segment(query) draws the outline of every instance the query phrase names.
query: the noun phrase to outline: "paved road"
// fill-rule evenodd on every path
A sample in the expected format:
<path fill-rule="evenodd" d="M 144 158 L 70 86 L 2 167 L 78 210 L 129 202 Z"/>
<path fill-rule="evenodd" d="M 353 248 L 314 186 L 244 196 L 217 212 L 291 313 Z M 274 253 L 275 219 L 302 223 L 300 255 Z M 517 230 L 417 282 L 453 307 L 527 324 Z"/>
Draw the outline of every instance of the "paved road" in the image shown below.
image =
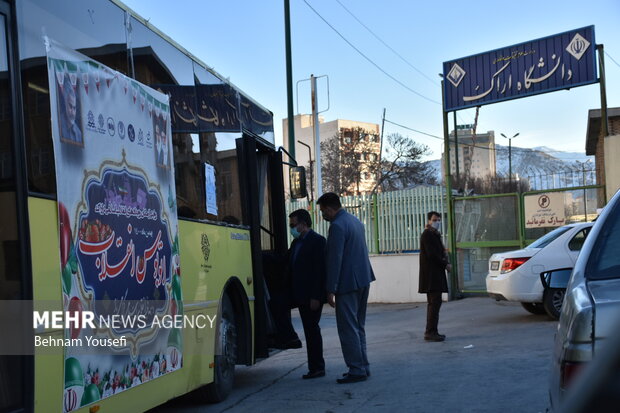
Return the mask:
<path fill-rule="evenodd" d="M 306 372 L 305 349 L 283 351 L 251 367 L 237 367 L 234 393 L 222 404 L 198 406 L 186 398 L 180 398 L 156 409 L 152 413 L 241 412 L 388 412 L 403 411 L 428 412 L 544 412 L 547 406 L 547 386 L 553 338 L 557 323 L 544 316 L 531 315 L 515 303 L 497 303 L 488 298 L 480 297 L 444 303 L 440 316 L 440 332 L 447 335 L 447 341 L 440 343 L 425 342 L 422 338 L 426 313 L 424 304 L 373 305 L 369 307 L 366 326 L 372 375 L 367 382 L 344 385 L 335 384 L 335 380 L 346 368 L 343 362 L 335 326 L 335 318 L 332 308 L 324 309 L 322 323 L 327 371 L 326 377 L 312 380 L 302 380 L 300 376 Z M 304 334 L 296 317 L 295 323 L 300 336 Z"/>

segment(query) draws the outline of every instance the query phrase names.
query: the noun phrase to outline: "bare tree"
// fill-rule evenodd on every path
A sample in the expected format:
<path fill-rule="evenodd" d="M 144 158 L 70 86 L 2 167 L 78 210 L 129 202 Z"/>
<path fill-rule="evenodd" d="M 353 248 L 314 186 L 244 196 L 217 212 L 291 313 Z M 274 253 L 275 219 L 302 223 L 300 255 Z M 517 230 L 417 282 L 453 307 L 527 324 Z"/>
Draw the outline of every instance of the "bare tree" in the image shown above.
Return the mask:
<path fill-rule="evenodd" d="M 459 188 L 455 186 L 453 187 L 458 191 L 463 191 L 463 188 L 467 188 L 473 194 L 497 194 L 519 192 L 526 192 L 530 190 L 530 185 L 529 180 L 525 179 L 514 180 L 510 181 L 507 177 L 495 177 L 489 174 L 483 177 L 475 177 L 470 175 L 468 178 L 462 173 L 459 181 L 463 187 Z"/>
<path fill-rule="evenodd" d="M 379 190 L 388 191 L 406 188 L 419 183 L 435 183 L 434 171 L 430 165 L 425 164 L 420 161 L 421 157 L 430 153 L 428 147 L 399 134 L 392 134 L 388 135 L 385 147 L 385 156 L 382 160 L 379 153 L 380 147 L 377 137 L 360 128 L 349 130 L 344 130 L 339 134 L 321 143 L 323 183 L 326 191 L 331 191 L 344 195 L 361 193 L 361 182 L 372 180 L 374 184 L 366 191 L 373 193 Z"/>
<path fill-rule="evenodd" d="M 359 127 L 351 129 L 343 129 L 336 135 L 321 143 L 322 172 L 325 191 L 331 191 L 342 195 L 361 194 L 361 184 L 365 179 L 367 173 L 373 178 L 377 175 L 372 175 L 375 169 L 373 163 L 379 163 L 379 144 L 376 136 L 364 129 Z"/>
<path fill-rule="evenodd" d="M 373 191 L 376 192 L 380 187 L 382 191 L 389 191 L 407 188 L 417 184 L 436 184 L 433 167 L 420 161 L 423 155 L 430 155 L 430 149 L 425 145 L 417 143 L 411 138 L 396 133 L 388 135 L 384 159 L 374 165 L 375 173 L 379 178 Z"/>

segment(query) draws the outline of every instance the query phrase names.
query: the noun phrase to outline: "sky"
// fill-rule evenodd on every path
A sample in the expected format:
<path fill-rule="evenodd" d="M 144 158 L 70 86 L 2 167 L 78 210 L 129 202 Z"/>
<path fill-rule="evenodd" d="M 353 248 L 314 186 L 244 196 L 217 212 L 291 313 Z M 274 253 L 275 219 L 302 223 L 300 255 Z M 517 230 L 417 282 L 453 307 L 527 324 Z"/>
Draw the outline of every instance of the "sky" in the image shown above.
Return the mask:
<path fill-rule="evenodd" d="M 293 78 L 295 113 L 310 113 L 310 74 L 329 78 L 329 103 L 326 78 L 318 79 L 319 107 L 325 120 L 345 119 L 381 124 L 384 107 L 387 120 L 431 135 L 443 137 L 440 78 L 443 62 L 591 25 L 595 26 L 595 43 L 604 45 L 608 107 L 620 107 L 620 0 L 564 1 L 523 0 L 515 2 L 445 0 L 441 2 L 411 0 L 290 0 Z M 264 106 L 273 112 L 276 145 L 282 145 L 282 119 L 287 116 L 284 15 L 284 1 L 227 0 L 223 1 L 189 0 L 124 0 L 125 4 Z M 600 107 L 600 87 L 596 84 L 483 106 L 479 113 L 477 132 L 495 131 L 497 144 L 505 145 L 509 142 L 500 135 L 520 135 L 512 141 L 513 146 L 524 147 L 546 146 L 559 151 L 584 152 L 588 110 Z M 429 147 L 431 151 L 425 159 L 441 158 L 442 140 L 386 123 L 383 134 L 399 133 Z M 458 111 L 458 124 L 474 124 L 475 109 Z"/>

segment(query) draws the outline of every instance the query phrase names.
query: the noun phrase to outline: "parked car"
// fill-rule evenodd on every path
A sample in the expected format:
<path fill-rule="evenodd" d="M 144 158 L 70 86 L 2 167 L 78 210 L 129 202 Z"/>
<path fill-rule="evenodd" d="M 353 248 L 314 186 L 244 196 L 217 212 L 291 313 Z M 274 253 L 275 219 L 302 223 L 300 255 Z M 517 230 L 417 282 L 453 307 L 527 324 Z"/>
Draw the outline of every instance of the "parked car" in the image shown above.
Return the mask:
<path fill-rule="evenodd" d="M 583 247 L 569 280 L 555 340 L 551 373 L 550 392 L 551 407 L 557 411 L 565 411 L 567 406 L 560 404 L 567 390 L 572 399 L 566 402 L 580 401 L 586 408 L 578 411 L 618 411 L 618 399 L 620 383 L 618 361 L 618 336 L 620 317 L 620 190 L 615 195 L 600 215 Z M 557 271 L 549 271 L 546 276 L 552 283 Z M 575 381 L 575 377 L 580 375 L 583 370 L 583 377 Z M 570 387 L 571 382 L 576 384 L 574 390 Z M 610 345 L 616 348 L 605 348 Z M 605 360 L 597 359 L 604 356 Z M 604 378 L 597 377 L 604 374 Z"/>
<path fill-rule="evenodd" d="M 552 269 L 567 268 L 572 269 L 593 223 L 578 223 L 562 226 L 548 233 L 531 244 L 527 248 L 514 251 L 493 254 L 489 260 L 489 272 L 486 278 L 487 293 L 494 299 L 520 302 L 527 311 L 536 314 L 542 314 L 546 312 L 553 318 L 558 319 L 564 296 L 565 290 L 551 285 L 545 286 L 541 280 L 541 273 Z"/>

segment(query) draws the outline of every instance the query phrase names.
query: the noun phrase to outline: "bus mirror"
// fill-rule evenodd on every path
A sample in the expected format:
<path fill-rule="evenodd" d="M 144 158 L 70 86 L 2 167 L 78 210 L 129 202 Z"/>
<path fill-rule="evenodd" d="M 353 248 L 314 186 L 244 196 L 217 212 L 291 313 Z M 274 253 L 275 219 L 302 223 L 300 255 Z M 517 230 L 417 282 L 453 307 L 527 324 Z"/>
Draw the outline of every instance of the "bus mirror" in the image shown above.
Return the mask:
<path fill-rule="evenodd" d="M 307 196 L 306 179 L 306 173 L 305 168 L 301 166 L 291 167 L 289 171 L 290 183 L 290 188 L 291 198 L 295 199 L 304 198 Z"/>

